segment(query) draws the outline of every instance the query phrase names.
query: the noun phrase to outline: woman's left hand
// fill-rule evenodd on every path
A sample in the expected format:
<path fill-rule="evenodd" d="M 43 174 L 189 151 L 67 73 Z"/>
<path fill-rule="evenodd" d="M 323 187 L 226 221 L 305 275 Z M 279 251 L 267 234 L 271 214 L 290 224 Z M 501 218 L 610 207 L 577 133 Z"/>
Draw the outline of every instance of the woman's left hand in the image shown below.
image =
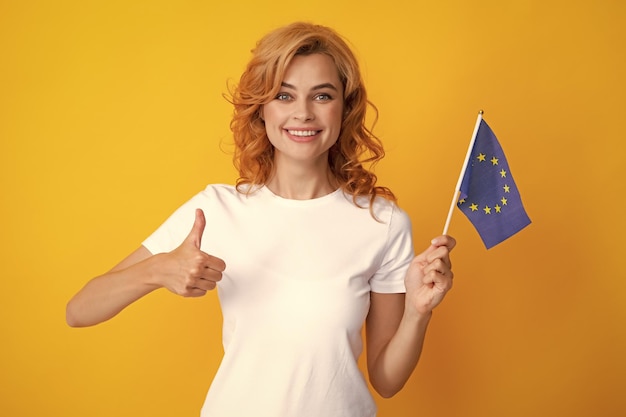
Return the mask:
<path fill-rule="evenodd" d="M 430 314 L 435 307 L 440 303 L 451 288 L 453 283 L 453 274 L 451 269 L 450 252 L 456 244 L 455 239 L 446 235 L 442 235 L 433 239 L 430 246 L 423 252 L 415 257 L 410 266 L 405 279 L 406 293 L 406 309 L 410 309 L 420 315 Z"/>

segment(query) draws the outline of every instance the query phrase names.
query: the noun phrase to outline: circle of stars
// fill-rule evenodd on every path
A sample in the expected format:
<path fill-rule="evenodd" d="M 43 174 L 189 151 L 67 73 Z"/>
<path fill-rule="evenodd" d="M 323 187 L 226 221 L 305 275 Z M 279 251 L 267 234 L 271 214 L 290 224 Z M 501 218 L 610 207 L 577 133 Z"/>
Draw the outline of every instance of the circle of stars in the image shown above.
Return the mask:
<path fill-rule="evenodd" d="M 482 209 L 475 203 L 471 203 L 469 206 L 471 212 L 479 211 L 479 210 L 483 211 L 485 215 L 489 215 L 493 213 L 497 214 L 502 212 L 503 208 L 507 205 L 508 201 L 505 194 L 510 193 L 510 187 L 508 184 L 504 184 L 503 188 L 503 195 L 501 199 L 494 204 L 490 205 L 485 205 Z M 480 153 L 476 158 L 480 164 L 487 161 L 486 154 Z M 499 159 L 494 155 L 490 160 L 493 166 L 498 165 Z M 499 171 L 501 178 L 506 178 L 507 172 L 503 169 Z M 460 205 L 466 203 L 466 199 L 460 199 L 459 202 Z"/>

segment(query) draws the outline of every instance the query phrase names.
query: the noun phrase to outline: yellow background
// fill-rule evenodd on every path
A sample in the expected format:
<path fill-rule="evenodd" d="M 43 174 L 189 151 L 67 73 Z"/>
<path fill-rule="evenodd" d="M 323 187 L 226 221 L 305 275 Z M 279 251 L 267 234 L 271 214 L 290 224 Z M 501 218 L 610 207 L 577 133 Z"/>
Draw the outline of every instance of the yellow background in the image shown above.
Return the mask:
<path fill-rule="evenodd" d="M 485 109 L 485 117 L 502 143 L 533 225 L 488 252 L 467 219 L 457 209 L 449 232 L 460 242 L 454 253 L 455 287 L 435 314 L 420 365 L 402 393 L 390 400 L 377 399 L 382 417 L 423 416 L 617 416 L 626 414 L 626 272 L 623 261 L 625 149 L 626 75 L 626 3 L 620 0 L 410 1 L 160 1 L 0 1 L 0 279 L 0 416 L 196 416 L 221 356 L 220 317 L 215 294 L 189 301 L 162 290 L 142 299 L 110 322 L 89 329 L 70 329 L 64 322 L 65 303 L 88 279 L 107 270 L 138 245 L 175 208 L 210 182 L 234 182 L 228 124 L 231 108 L 222 97 L 228 81 L 237 80 L 257 38 L 279 25 L 302 19 L 330 25 L 351 40 L 362 63 L 370 96 L 382 112 L 376 130 L 389 152 L 377 170 L 381 183 L 392 187 L 414 222 L 416 246 L 420 249 L 442 228 L 478 110 Z"/>

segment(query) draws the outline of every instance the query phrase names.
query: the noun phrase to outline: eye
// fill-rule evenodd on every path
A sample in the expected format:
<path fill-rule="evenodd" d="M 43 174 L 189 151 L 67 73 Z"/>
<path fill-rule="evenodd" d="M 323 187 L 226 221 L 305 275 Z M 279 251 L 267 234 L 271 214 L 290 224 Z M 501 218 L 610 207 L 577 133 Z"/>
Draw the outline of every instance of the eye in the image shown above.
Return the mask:
<path fill-rule="evenodd" d="M 277 100 L 282 101 L 286 101 L 291 99 L 291 96 L 287 93 L 281 92 L 283 93 L 278 93 L 275 98 Z"/>
<path fill-rule="evenodd" d="M 329 101 L 333 99 L 332 96 L 326 93 L 321 93 L 315 96 L 315 100 L 320 101 Z"/>

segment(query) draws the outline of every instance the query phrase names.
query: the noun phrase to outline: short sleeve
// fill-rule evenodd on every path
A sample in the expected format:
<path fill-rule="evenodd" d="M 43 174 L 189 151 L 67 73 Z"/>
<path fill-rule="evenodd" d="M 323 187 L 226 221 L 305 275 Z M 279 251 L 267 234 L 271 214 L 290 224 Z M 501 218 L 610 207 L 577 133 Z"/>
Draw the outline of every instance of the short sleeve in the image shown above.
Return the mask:
<path fill-rule="evenodd" d="M 409 266 L 414 256 L 414 251 L 412 237 L 412 227 L 410 219 L 406 212 L 399 208 L 397 205 L 393 204 L 388 229 L 387 239 L 380 268 L 376 272 L 370 280 L 371 291 L 381 293 L 403 293 L 407 291 L 404 284 L 404 279 Z"/>
<path fill-rule="evenodd" d="M 144 240 L 143 245 L 153 254 L 169 252 L 177 248 L 184 240 L 192 229 L 195 218 L 195 212 L 196 208 L 202 208 L 203 199 L 202 194 L 198 194 L 182 205 L 161 225 L 149 236 Z"/>

